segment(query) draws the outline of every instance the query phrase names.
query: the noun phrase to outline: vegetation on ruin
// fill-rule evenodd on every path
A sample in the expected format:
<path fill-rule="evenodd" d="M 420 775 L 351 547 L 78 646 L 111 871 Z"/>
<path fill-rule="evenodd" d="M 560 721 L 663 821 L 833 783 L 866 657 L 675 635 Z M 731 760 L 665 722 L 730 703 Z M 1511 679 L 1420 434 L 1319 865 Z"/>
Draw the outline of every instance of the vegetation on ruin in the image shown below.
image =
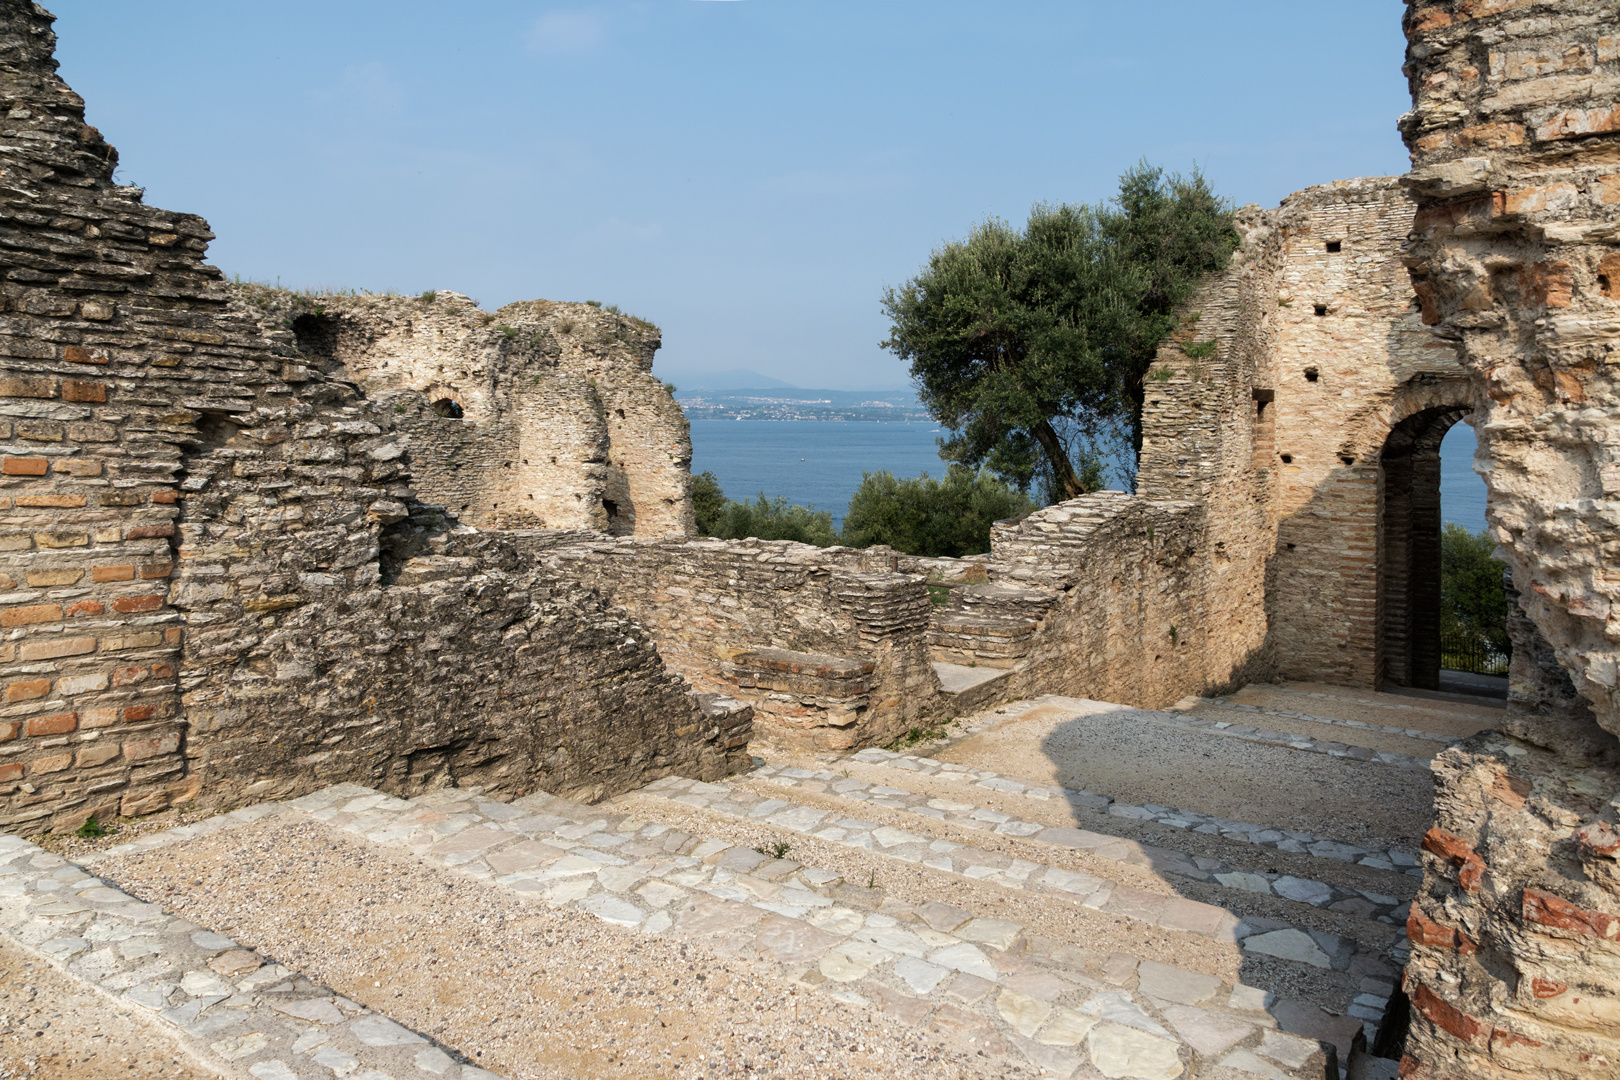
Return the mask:
<path fill-rule="evenodd" d="M 884 292 L 883 307 L 893 325 L 883 345 L 908 363 L 922 402 L 952 434 L 942 441 L 942 456 L 967 466 L 986 467 L 1022 492 L 1036 485 L 1050 502 L 1101 488 L 1111 454 L 1140 453 L 1143 381 L 1159 344 L 1178 327 L 1176 311 L 1206 276 L 1225 267 L 1238 242 L 1231 204 L 1215 195 L 1197 169 L 1185 177 L 1141 163 L 1122 176 L 1118 195 L 1104 204 L 1038 204 L 1022 231 L 995 217 L 974 226 L 966 239 L 938 247 L 917 277 Z"/>
<path fill-rule="evenodd" d="M 1506 625 L 1508 606 L 1504 585 L 1505 564 L 1491 557 L 1496 546 L 1486 530 L 1475 533 L 1453 523 L 1445 523 L 1441 539 L 1441 599 L 1440 622 L 1442 641 L 1457 640 L 1482 646 L 1491 653 L 1506 657 L 1512 651 Z"/>
<path fill-rule="evenodd" d="M 830 512 L 813 510 L 790 503 L 783 495 L 770 499 L 762 492 L 753 500 L 734 501 L 727 498 L 713 472 L 704 472 L 694 477 L 693 503 L 698 534 L 725 539 L 789 540 L 824 547 L 838 543 L 838 536 L 832 525 Z"/>
<path fill-rule="evenodd" d="M 953 463 L 944 478 L 898 479 L 889 471 L 866 472 L 846 511 L 842 532 L 833 530 L 830 513 L 790 504 L 785 497 L 767 498 L 764 494 L 739 502 L 728 499 L 712 471 L 694 476 L 693 505 L 698 534 L 728 539 L 791 540 L 823 546 L 838 544 L 862 548 L 883 543 L 908 554 L 931 557 L 960 557 L 989 551 L 991 527 L 995 521 L 1027 515 L 1038 507 L 1023 493 L 984 470 L 974 471 Z"/>
<path fill-rule="evenodd" d="M 844 544 L 859 548 L 883 543 L 909 554 L 932 557 L 960 557 L 990 551 L 990 528 L 996 520 L 1025 516 L 1038 507 L 1028 496 L 985 470 L 977 471 L 952 463 L 942 480 L 925 475 L 915 479 L 898 479 L 889 471 L 867 472 L 851 500 L 844 519 L 842 536 Z"/>

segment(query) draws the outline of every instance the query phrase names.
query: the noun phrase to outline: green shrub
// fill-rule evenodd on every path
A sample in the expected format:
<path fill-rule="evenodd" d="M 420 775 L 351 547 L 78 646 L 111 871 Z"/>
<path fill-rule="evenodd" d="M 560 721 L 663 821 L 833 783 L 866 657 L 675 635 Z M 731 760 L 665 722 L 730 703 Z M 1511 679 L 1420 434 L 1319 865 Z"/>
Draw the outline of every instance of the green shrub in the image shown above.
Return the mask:
<path fill-rule="evenodd" d="M 769 500 L 762 491 L 753 501 L 727 501 L 719 519 L 719 525 L 712 535 L 728 539 L 742 539 L 751 537 L 763 540 L 788 540 L 825 547 L 838 543 L 829 511 L 818 511 L 791 503 L 782 495 Z"/>
<path fill-rule="evenodd" d="M 715 537 L 727 500 L 717 478 L 710 470 L 693 476 L 693 501 L 697 530 L 700 535 Z"/>
<path fill-rule="evenodd" d="M 1458 635 L 1485 643 L 1498 654 L 1509 654 L 1510 645 L 1506 627 L 1507 603 L 1503 582 L 1506 565 L 1492 558 L 1495 545 L 1485 530 L 1475 533 L 1453 523 L 1445 523 L 1441 539 L 1441 632 L 1443 636 Z"/>
<path fill-rule="evenodd" d="M 942 481 L 925 475 L 915 479 L 897 479 L 888 470 L 865 474 L 862 484 L 852 498 L 844 520 L 843 543 L 856 547 L 886 544 L 911 555 L 959 557 L 989 551 L 991 525 L 998 520 L 1026 515 L 1038 507 L 1026 495 L 983 470 L 978 472 L 952 463 Z"/>
<path fill-rule="evenodd" d="M 694 476 L 694 510 L 698 532 L 703 535 L 726 539 L 790 540 L 824 547 L 836 544 L 839 540 L 832 526 L 830 512 L 815 510 L 789 503 L 784 495 L 769 500 L 762 491 L 754 500 L 734 501 L 726 498 L 716 477 L 710 471 Z"/>

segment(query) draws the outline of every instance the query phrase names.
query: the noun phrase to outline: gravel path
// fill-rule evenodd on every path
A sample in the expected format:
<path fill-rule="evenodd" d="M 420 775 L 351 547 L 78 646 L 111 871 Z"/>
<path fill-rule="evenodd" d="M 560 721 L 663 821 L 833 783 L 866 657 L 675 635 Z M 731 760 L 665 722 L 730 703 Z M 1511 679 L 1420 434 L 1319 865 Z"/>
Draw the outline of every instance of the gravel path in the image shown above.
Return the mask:
<path fill-rule="evenodd" d="M 717 956 L 694 946 L 620 930 L 575 910 L 550 908 L 361 844 L 314 822 L 265 823 L 193 840 L 183 846 L 106 859 L 95 870 L 137 896 L 249 945 L 359 1002 L 459 1049 L 479 1065 L 514 1080 L 526 1078 L 686 1076 L 940 1078 L 1028 1075 L 955 1050 L 937 1040 L 791 984 L 759 963 Z"/>
<path fill-rule="evenodd" d="M 1300 829 L 1354 843 L 1415 847 L 1433 818 L 1433 778 L 1421 771 L 1303 752 L 1228 737 L 1175 730 L 1106 707 L 1085 715 L 1071 709 L 1037 708 L 935 754 L 937 759 L 1102 793 L 1126 802 L 1162 804 L 1285 829 Z"/>
<path fill-rule="evenodd" d="M 0 935 L 0 1080 L 218 1080 L 218 1075 L 195 1062 L 139 1008 L 114 999 L 62 973 L 21 946 Z"/>
<path fill-rule="evenodd" d="M 1220 703 L 1202 703 L 1184 712 L 1218 722 L 1264 728 L 1269 730 L 1305 736 L 1326 742 L 1338 742 L 1388 753 L 1409 755 L 1417 757 L 1432 757 L 1448 745 L 1434 739 L 1423 739 L 1397 734 L 1378 728 L 1356 728 L 1306 719 L 1299 715 L 1286 715 L 1279 706 L 1264 706 L 1268 711 L 1260 712 Z M 1301 714 L 1302 706 L 1296 703 L 1292 712 Z"/>
<path fill-rule="evenodd" d="M 1310 683 L 1300 682 L 1279 685 L 1249 684 L 1230 696 L 1228 700 L 1262 707 L 1402 728 L 1410 728 L 1457 737 L 1465 737 L 1498 724 L 1505 712 L 1501 703 L 1482 698 L 1478 704 L 1466 704 L 1417 698 Z"/>

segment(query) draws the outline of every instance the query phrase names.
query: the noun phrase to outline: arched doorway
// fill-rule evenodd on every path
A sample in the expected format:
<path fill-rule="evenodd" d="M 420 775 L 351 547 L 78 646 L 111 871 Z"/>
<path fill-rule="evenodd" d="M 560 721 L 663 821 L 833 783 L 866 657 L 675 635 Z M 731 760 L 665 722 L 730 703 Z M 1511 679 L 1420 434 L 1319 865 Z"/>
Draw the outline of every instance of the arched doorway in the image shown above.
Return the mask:
<path fill-rule="evenodd" d="M 1459 404 L 1432 405 L 1405 418 L 1393 426 L 1382 450 L 1379 500 L 1377 621 L 1379 636 L 1375 665 L 1377 684 L 1439 690 L 1441 665 L 1440 632 L 1442 509 L 1440 447 L 1447 432 L 1471 410 Z"/>

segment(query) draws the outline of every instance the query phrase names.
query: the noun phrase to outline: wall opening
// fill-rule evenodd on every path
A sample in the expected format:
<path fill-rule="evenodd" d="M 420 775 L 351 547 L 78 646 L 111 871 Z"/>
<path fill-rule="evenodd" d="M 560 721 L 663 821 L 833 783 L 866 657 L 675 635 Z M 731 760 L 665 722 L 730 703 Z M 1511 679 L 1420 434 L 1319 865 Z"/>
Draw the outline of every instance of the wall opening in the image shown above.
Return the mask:
<path fill-rule="evenodd" d="M 434 401 L 431 407 L 439 416 L 452 419 L 460 419 L 464 417 L 464 411 L 461 405 L 453 399 L 446 397 Z"/>
<path fill-rule="evenodd" d="M 1441 688 L 1441 649 L 1440 636 L 1442 511 L 1441 498 L 1441 444 L 1446 434 L 1469 410 L 1461 406 L 1439 406 L 1419 412 L 1398 423 L 1388 436 L 1381 455 L 1382 477 L 1379 500 L 1378 571 L 1378 646 L 1375 667 L 1377 684 L 1436 690 Z"/>
<path fill-rule="evenodd" d="M 1270 469 L 1275 459 L 1276 450 L 1275 439 L 1275 389 L 1257 387 L 1252 391 L 1255 408 L 1251 467 L 1257 469 Z"/>

